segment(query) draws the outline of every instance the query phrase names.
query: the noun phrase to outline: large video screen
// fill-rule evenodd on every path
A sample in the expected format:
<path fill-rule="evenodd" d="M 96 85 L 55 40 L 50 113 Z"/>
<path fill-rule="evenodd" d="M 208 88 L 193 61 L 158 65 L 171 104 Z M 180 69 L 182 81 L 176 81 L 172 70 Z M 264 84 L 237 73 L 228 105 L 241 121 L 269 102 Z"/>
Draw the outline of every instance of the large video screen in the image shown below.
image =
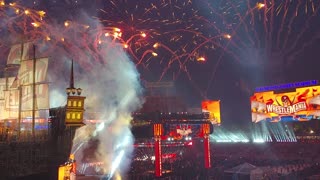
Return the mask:
<path fill-rule="evenodd" d="M 307 121 L 313 119 L 320 119 L 320 86 L 312 86 L 306 87 L 296 88 L 295 92 L 277 93 L 273 92 L 275 91 L 259 92 L 255 93 L 251 98 L 251 102 L 252 122 L 256 122 L 265 121 L 273 122 L 286 121 L 284 122 L 293 121 Z"/>
<path fill-rule="evenodd" d="M 216 125 L 220 125 L 221 124 L 220 107 L 220 101 L 210 100 L 204 100 L 206 101 L 202 101 L 202 112 L 208 112 L 209 114 L 209 118 L 212 124 Z"/>

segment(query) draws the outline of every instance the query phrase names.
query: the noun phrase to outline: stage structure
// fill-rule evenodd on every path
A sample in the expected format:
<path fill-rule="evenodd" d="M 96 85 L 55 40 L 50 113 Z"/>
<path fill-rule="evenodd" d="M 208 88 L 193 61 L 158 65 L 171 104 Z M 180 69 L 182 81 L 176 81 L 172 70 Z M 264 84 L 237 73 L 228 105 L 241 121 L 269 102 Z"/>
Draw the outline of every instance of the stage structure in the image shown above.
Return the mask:
<path fill-rule="evenodd" d="M 193 138 L 203 138 L 204 146 L 204 155 L 205 168 L 211 168 L 210 155 L 209 135 L 213 133 L 213 125 L 210 120 L 210 113 L 192 114 L 185 114 L 169 113 L 171 114 L 156 112 L 154 113 L 144 113 L 146 114 L 138 113 L 133 115 L 134 120 L 146 121 L 150 122 L 151 127 L 152 126 L 153 130 L 155 157 L 155 177 L 162 177 L 162 141 L 172 140 L 172 141 L 185 139 L 190 140 Z"/>
<path fill-rule="evenodd" d="M 203 101 L 202 105 L 196 110 L 189 111 L 186 105 L 180 97 L 174 95 L 173 84 L 172 82 L 167 82 L 163 83 L 159 82 L 154 82 L 152 83 L 145 83 L 145 87 L 147 88 L 146 100 L 142 108 L 131 115 L 133 119 L 131 123 L 132 127 L 132 132 L 136 140 L 143 139 L 143 143 L 139 144 L 135 144 L 135 147 L 154 147 L 154 173 L 155 177 L 161 177 L 163 174 L 162 166 L 163 162 L 162 161 L 165 156 L 162 151 L 164 147 L 171 146 L 191 146 L 194 139 L 199 139 L 203 142 L 204 156 L 204 168 L 211 168 L 210 155 L 211 157 L 209 137 L 213 132 L 214 126 L 220 124 L 220 101 Z M 87 118 L 86 123 L 90 124 L 98 123 L 103 120 L 97 120 L 99 112 L 86 112 Z M 146 139 L 150 139 L 150 142 L 146 143 Z"/>
<path fill-rule="evenodd" d="M 140 132 L 144 132 L 141 136 L 153 138 L 155 159 L 155 177 L 162 177 L 162 147 L 167 145 L 168 142 L 185 142 L 185 144 L 192 144 L 192 139 L 199 138 L 203 140 L 204 152 L 204 160 L 205 168 L 211 168 L 210 155 L 209 135 L 213 133 L 213 129 L 215 125 L 220 125 L 220 101 L 215 101 L 207 100 L 202 102 L 202 107 L 196 108 L 196 111 L 189 112 L 187 107 L 180 97 L 175 95 L 174 84 L 173 82 L 149 82 L 144 84 L 147 89 L 146 101 L 141 109 L 135 113 L 133 113 L 133 134 L 137 137 Z"/>

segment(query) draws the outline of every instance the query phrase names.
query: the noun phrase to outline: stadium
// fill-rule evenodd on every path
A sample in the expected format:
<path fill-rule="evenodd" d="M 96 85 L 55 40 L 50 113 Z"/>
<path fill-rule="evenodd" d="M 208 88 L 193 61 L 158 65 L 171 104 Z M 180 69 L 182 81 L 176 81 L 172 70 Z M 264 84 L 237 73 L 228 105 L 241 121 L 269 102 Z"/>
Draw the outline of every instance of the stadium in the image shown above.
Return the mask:
<path fill-rule="evenodd" d="M 317 103 L 317 97 L 318 81 L 310 81 L 306 82 L 295 83 L 258 88 L 251 98 L 252 121 L 246 130 L 232 130 L 224 128 L 220 118 L 220 101 L 203 101 L 201 108 L 187 108 L 179 97 L 158 92 L 147 97 L 144 106 L 137 112 L 133 113 L 132 130 L 135 137 L 134 150 L 131 166 L 128 175 L 123 178 L 132 179 L 152 179 L 156 177 L 163 179 L 255 179 L 296 179 L 308 177 L 317 179 L 320 166 L 320 159 L 317 154 L 320 149 L 320 136 Z M 306 103 L 305 109 L 293 113 L 279 114 L 268 111 L 267 106 L 272 106 L 271 102 L 279 106 L 286 102 L 290 104 L 287 108 L 298 103 Z M 93 175 L 101 170 L 102 162 L 94 162 L 90 161 L 77 166 L 80 174 Z M 209 120 L 211 125 L 208 132 L 210 142 L 207 148 L 203 134 L 202 123 L 206 124 Z M 156 136 L 155 124 L 162 124 L 162 135 Z M 87 120 L 92 124 L 97 120 Z M 161 144 L 157 144 L 160 140 Z"/>

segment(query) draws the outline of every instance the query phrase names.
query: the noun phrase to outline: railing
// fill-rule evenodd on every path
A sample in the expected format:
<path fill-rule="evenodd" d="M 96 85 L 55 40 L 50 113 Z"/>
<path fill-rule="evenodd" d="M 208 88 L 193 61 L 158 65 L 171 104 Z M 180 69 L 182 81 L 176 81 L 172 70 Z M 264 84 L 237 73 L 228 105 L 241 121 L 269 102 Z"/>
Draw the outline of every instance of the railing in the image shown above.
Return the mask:
<path fill-rule="evenodd" d="M 20 133 L 20 137 L 16 131 L 10 130 L 9 130 L 10 129 L 3 131 L 0 132 L 0 142 L 3 143 L 20 142 L 30 142 L 34 141 L 34 140 L 38 142 L 40 141 L 44 141 L 48 140 L 48 131 L 44 130 L 39 131 L 35 131 L 35 138 L 33 138 L 32 133 L 32 131 L 23 131 Z"/>

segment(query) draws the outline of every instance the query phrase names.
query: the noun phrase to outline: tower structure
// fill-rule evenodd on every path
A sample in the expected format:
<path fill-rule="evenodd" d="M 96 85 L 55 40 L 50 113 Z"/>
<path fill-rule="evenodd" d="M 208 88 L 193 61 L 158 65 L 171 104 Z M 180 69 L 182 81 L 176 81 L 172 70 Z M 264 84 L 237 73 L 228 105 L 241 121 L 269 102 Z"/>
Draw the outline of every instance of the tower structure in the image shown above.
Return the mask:
<path fill-rule="evenodd" d="M 65 124 L 67 128 L 70 127 L 79 127 L 85 124 L 83 122 L 84 107 L 84 103 L 85 97 L 83 96 L 81 96 L 82 89 L 80 88 L 75 88 L 74 85 L 73 63 L 73 61 L 72 59 L 70 78 L 70 83 L 68 88 L 66 88 L 67 98 L 66 113 L 65 120 Z"/>
<path fill-rule="evenodd" d="M 70 87 L 66 88 L 67 98 L 67 103 L 65 107 L 64 122 L 64 130 L 61 138 L 57 138 L 60 140 L 59 145 L 63 147 L 59 149 L 61 154 L 62 154 L 64 165 L 60 166 L 58 172 L 58 179 L 60 180 L 66 179 L 70 179 L 72 172 L 75 176 L 76 170 L 75 171 L 76 162 L 72 153 L 73 140 L 77 129 L 85 124 L 83 123 L 84 105 L 84 101 L 86 97 L 81 96 L 82 90 L 81 88 L 75 88 L 74 83 L 73 60 L 72 61 L 71 65 L 70 80 L 69 86 Z M 65 162 L 66 157 L 70 156 L 69 161 Z"/>

